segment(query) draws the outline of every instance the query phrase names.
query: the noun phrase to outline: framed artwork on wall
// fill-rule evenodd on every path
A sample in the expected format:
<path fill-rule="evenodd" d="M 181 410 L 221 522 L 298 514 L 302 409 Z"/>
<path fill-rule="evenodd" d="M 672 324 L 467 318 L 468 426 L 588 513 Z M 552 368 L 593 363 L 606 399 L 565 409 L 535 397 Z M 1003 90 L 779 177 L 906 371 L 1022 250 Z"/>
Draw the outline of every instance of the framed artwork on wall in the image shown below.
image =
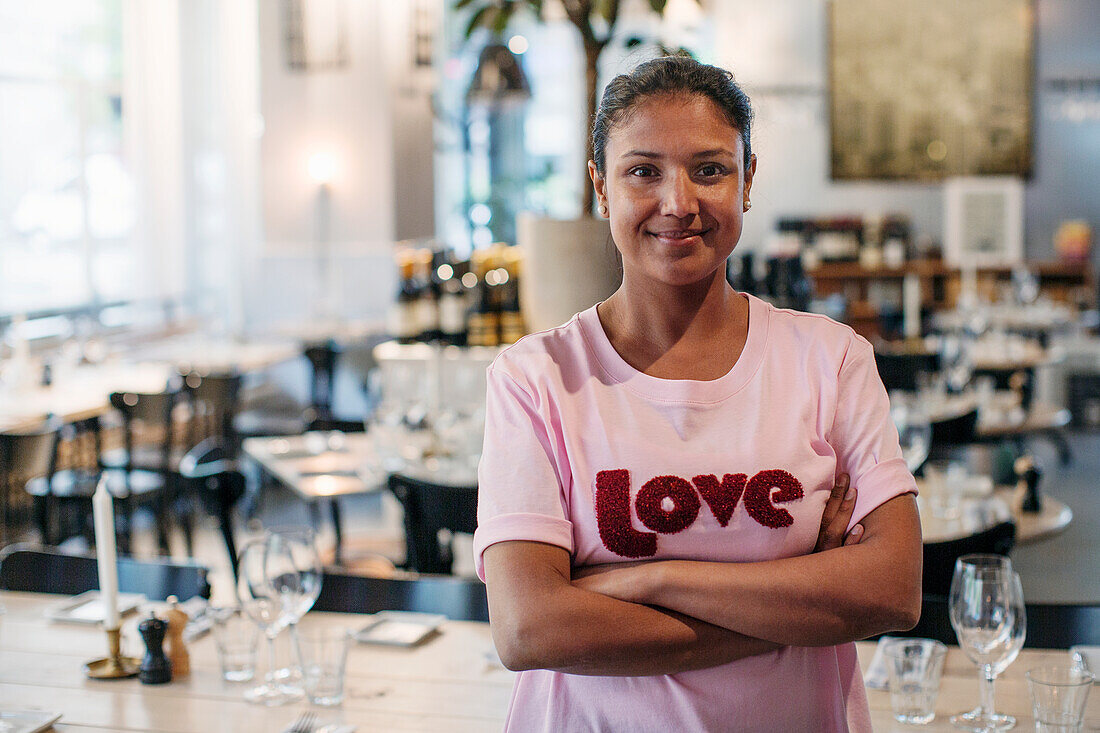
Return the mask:
<path fill-rule="evenodd" d="M 1029 176 L 1032 156 L 1031 128 L 1034 51 L 1034 0 L 831 0 L 829 12 L 829 43 L 831 174 L 833 179 L 943 180 L 955 176 Z"/>
<path fill-rule="evenodd" d="M 1024 200 L 1024 184 L 1022 179 L 1009 177 L 950 178 L 944 185 L 945 206 L 944 259 L 948 265 L 959 267 L 974 267 L 1011 265 L 1023 262 Z"/>

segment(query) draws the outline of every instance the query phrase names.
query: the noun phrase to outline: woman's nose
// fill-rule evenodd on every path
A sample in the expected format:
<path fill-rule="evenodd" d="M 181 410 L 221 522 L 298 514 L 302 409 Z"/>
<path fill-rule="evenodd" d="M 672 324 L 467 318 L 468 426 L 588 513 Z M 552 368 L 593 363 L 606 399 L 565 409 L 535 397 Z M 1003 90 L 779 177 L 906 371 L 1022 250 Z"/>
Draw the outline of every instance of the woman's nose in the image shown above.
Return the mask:
<path fill-rule="evenodd" d="M 699 213 L 698 198 L 694 184 L 686 173 L 683 172 L 666 176 L 665 184 L 662 188 L 661 214 L 671 216 L 682 217 L 694 215 Z"/>

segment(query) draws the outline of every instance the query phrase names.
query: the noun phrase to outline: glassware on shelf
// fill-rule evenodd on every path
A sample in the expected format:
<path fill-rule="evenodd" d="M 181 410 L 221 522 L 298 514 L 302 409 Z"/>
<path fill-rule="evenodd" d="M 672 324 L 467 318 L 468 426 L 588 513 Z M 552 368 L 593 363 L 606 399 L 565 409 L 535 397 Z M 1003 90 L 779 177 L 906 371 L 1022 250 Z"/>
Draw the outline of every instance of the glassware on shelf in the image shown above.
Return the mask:
<path fill-rule="evenodd" d="M 263 683 L 245 692 L 245 700 L 271 706 L 284 704 L 301 698 L 301 692 L 292 690 L 279 683 L 275 676 L 275 639 L 286 625 L 289 618 L 288 604 L 292 601 L 289 594 L 278 591 L 268 575 L 268 566 L 277 567 L 290 561 L 274 556 L 287 550 L 273 547 L 269 537 L 248 541 L 240 550 L 238 577 L 236 589 L 241 608 L 257 625 L 267 640 L 268 654 L 268 666 Z"/>
<path fill-rule="evenodd" d="M 1014 661 L 1023 645 L 1026 632 L 1026 615 L 1021 583 L 1009 560 L 1003 556 L 978 554 L 962 556 L 957 560 L 949 596 L 949 615 L 961 648 L 978 667 L 981 692 L 981 703 L 973 710 L 953 716 L 951 720 L 955 726 L 974 731 L 997 731 L 1011 729 L 1017 723 L 1011 715 L 996 714 L 994 706 L 994 685 L 996 678 Z"/>

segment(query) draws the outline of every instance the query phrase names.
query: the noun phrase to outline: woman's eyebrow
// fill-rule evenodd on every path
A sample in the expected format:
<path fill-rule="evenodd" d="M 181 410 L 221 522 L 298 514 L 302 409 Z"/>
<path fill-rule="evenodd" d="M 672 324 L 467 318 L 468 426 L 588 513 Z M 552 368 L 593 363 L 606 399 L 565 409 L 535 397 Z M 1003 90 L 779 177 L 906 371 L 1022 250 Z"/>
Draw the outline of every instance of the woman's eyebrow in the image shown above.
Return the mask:
<path fill-rule="evenodd" d="M 734 158 L 734 152 L 725 148 L 715 148 L 696 152 L 692 154 L 692 158 L 712 157 L 724 155 Z M 639 157 L 651 159 L 660 159 L 664 154 L 642 150 L 631 150 L 624 153 L 622 157 Z"/>

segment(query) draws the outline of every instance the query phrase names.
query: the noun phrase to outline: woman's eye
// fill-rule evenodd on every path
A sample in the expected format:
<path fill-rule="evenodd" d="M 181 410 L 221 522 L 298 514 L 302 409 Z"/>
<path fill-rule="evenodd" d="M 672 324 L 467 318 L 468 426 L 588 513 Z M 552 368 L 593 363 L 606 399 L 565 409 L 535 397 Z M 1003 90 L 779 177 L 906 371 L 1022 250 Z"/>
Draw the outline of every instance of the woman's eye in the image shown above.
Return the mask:
<path fill-rule="evenodd" d="M 656 174 L 651 168 L 644 166 L 639 166 L 629 170 L 629 176 L 640 177 L 649 177 Z"/>
<path fill-rule="evenodd" d="M 713 177 L 721 175 L 725 170 L 722 166 L 715 164 L 708 164 L 703 166 L 699 170 L 699 174 L 704 177 Z"/>

